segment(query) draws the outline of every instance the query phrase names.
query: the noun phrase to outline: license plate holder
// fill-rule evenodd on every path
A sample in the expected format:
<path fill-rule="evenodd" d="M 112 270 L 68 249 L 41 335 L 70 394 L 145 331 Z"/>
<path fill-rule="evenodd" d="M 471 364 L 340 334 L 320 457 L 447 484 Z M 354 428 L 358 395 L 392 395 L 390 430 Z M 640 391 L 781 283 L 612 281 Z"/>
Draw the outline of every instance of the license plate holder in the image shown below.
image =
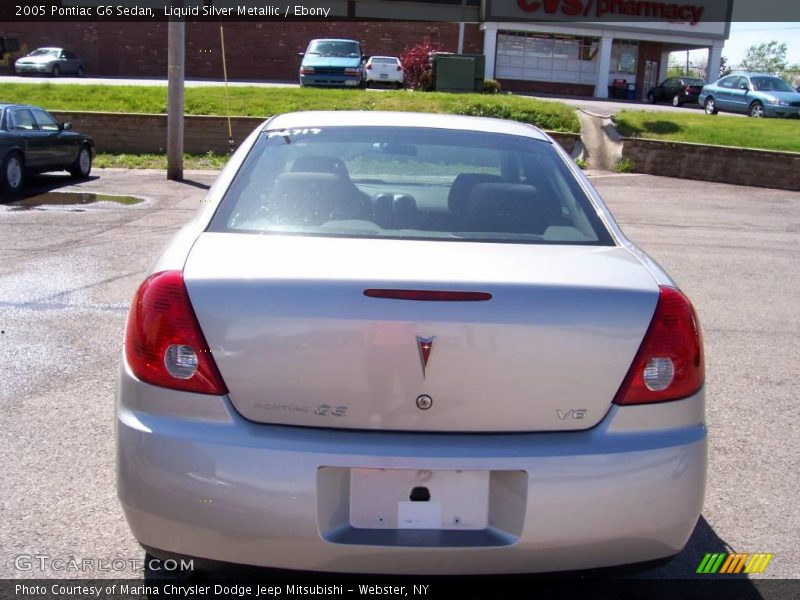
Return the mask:
<path fill-rule="evenodd" d="M 350 473 L 350 527 L 365 529 L 424 529 L 447 530 L 481 530 L 488 527 L 490 471 L 381 469 L 351 468 Z M 425 488 L 430 497 L 428 501 L 411 501 L 411 492 L 416 488 Z"/>

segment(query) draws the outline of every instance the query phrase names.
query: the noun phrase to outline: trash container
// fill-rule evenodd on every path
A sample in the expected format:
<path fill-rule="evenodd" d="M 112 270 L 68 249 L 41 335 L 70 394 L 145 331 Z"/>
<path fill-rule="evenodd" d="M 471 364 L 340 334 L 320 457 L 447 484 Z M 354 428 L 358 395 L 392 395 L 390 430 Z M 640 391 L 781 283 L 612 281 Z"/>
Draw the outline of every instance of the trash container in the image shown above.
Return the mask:
<path fill-rule="evenodd" d="M 434 87 L 436 91 L 459 92 L 467 92 L 482 91 L 485 68 L 484 56 L 469 55 L 439 54 L 433 57 L 433 65 Z"/>
<path fill-rule="evenodd" d="M 617 99 L 625 99 L 627 92 L 627 81 L 624 79 L 614 79 L 612 83 L 612 92 L 611 97 Z"/>
<path fill-rule="evenodd" d="M 630 100 L 634 100 L 636 97 L 636 87 L 635 83 L 628 83 L 627 86 L 626 99 Z"/>

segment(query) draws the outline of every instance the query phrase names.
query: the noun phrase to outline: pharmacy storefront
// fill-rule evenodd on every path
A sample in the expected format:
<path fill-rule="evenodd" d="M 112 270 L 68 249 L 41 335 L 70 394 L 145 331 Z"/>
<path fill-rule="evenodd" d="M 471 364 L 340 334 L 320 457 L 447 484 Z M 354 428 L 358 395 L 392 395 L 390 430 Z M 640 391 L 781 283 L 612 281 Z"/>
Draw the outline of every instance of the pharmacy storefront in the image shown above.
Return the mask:
<path fill-rule="evenodd" d="M 643 100 L 649 89 L 665 78 L 671 51 L 707 50 L 707 81 L 715 81 L 718 76 L 723 45 L 729 34 L 731 0 L 690 0 L 692 4 L 674 4 L 634 0 L 484 0 L 481 28 L 484 34 L 484 53 L 486 57 L 486 76 L 500 81 L 504 89 L 605 98 L 613 97 Z"/>

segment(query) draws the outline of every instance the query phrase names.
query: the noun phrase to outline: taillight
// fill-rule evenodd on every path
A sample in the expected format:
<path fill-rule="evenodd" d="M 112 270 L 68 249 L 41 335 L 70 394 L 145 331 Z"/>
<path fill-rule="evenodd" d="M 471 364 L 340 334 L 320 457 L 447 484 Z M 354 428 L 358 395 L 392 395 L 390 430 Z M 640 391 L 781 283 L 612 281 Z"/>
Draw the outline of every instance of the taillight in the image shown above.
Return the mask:
<path fill-rule="evenodd" d="M 132 372 L 141 380 L 157 386 L 186 391 L 218 395 L 228 392 L 213 359 L 194 312 L 180 271 L 164 271 L 150 276 L 142 284 L 135 295 L 128 319 L 125 338 L 125 354 Z"/>
<path fill-rule="evenodd" d="M 370 64 L 369 64 L 365 66 L 367 70 L 372 70 L 373 68 L 374 67 Z"/>
<path fill-rule="evenodd" d="M 397 66 L 397 71 L 402 71 L 402 66 L 400 65 Z"/>
<path fill-rule="evenodd" d="M 628 373 L 614 400 L 618 404 L 624 405 L 654 403 L 680 399 L 691 395 L 699 390 L 704 382 L 704 362 L 702 338 L 697 318 L 690 302 L 678 289 L 661 285 L 659 298 L 654 315 L 643 341 Z"/>

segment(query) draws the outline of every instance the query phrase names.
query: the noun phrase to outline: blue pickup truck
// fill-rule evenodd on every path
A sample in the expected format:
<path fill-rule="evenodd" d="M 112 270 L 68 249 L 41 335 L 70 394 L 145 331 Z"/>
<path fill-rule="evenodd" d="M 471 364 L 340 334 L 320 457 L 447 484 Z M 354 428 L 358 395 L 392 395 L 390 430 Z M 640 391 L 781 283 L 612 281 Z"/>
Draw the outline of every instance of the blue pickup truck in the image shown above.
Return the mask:
<path fill-rule="evenodd" d="M 351 87 L 358 87 L 363 86 L 364 79 L 363 62 L 360 44 L 356 40 L 340 39 L 315 39 L 310 42 L 303 56 L 299 74 L 300 86 Z"/>

